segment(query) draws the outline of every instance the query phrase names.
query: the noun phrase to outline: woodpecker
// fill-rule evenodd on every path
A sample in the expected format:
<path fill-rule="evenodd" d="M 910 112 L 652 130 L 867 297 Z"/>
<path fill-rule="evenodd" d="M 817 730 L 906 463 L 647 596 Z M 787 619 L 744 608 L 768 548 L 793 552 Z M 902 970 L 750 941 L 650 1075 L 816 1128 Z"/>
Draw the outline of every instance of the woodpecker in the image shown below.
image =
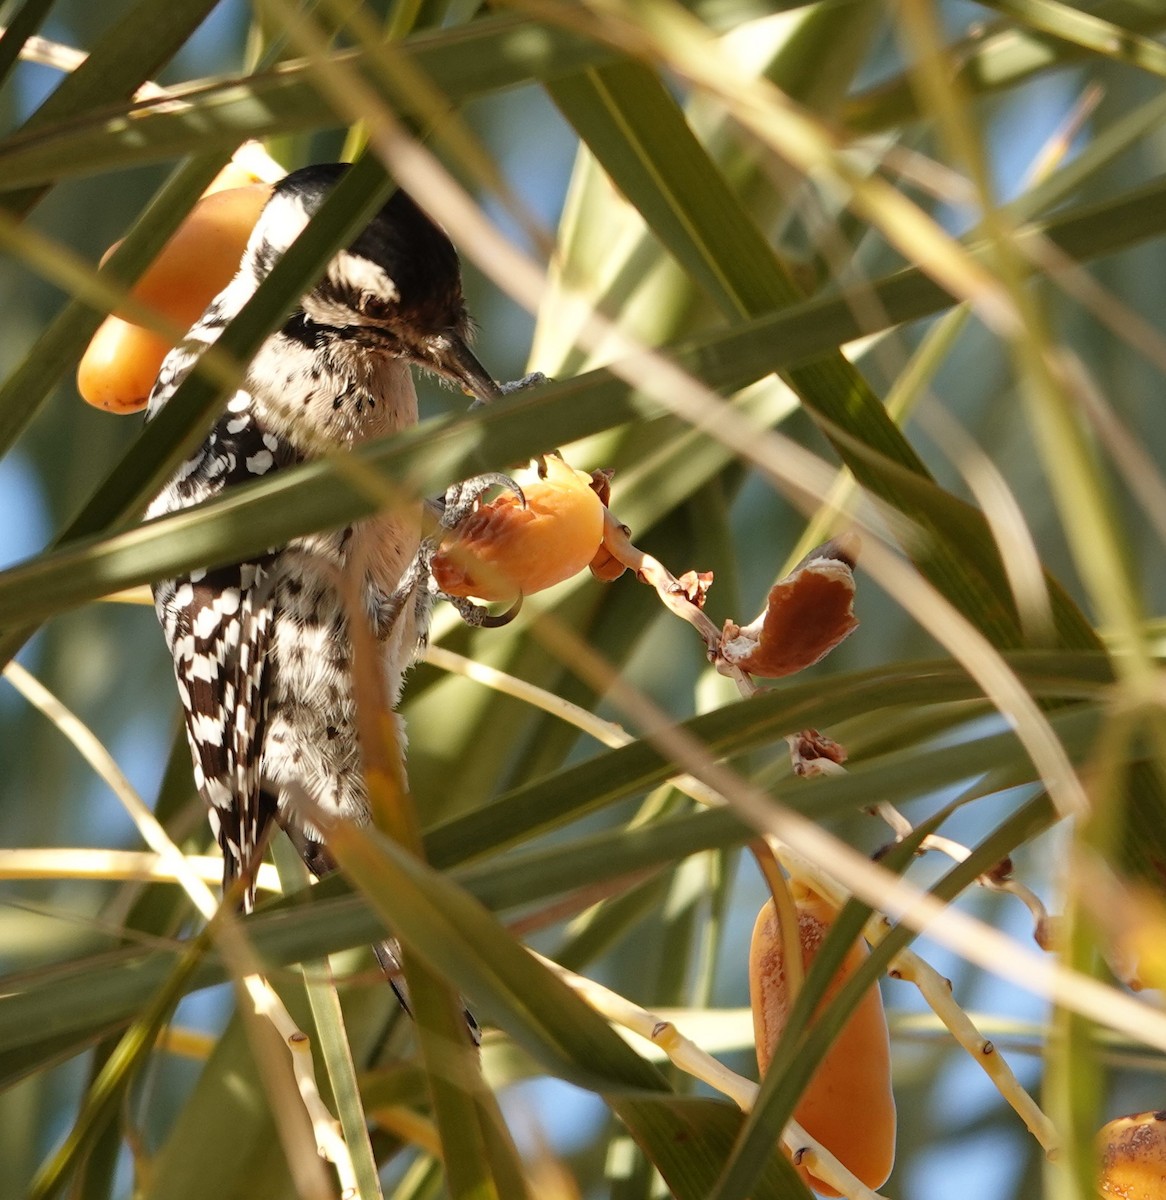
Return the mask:
<path fill-rule="evenodd" d="M 243 910 L 253 907 L 255 872 L 273 819 L 287 831 L 314 876 L 335 869 L 321 833 L 293 802 L 298 787 L 331 816 L 359 823 L 370 820 L 352 694 L 348 616 L 337 585 L 342 573 L 357 571 L 364 613 L 380 643 L 391 701 L 397 704 L 403 678 L 426 634 L 427 603 L 413 601 L 424 564 L 419 507 L 396 508 L 338 531 L 312 534 L 230 566 L 194 571 L 154 586 L 157 612 L 172 656 L 198 785 L 224 856 L 224 890 L 241 876 Z M 148 517 L 173 512 L 285 467 L 406 428 L 418 420 L 411 364 L 437 374 L 485 403 L 501 392 L 468 347 L 470 324 L 464 303 L 458 258 L 450 241 L 404 192 L 398 190 L 348 248 L 337 254 L 280 328 L 264 341 L 211 433 L 152 503 Z M 296 170 L 277 184 L 253 231 L 235 277 L 165 361 L 150 398 L 147 419 L 156 415 L 310 219 L 346 168 L 340 163 Z M 387 972 L 393 969 L 391 946 L 377 948 Z"/>

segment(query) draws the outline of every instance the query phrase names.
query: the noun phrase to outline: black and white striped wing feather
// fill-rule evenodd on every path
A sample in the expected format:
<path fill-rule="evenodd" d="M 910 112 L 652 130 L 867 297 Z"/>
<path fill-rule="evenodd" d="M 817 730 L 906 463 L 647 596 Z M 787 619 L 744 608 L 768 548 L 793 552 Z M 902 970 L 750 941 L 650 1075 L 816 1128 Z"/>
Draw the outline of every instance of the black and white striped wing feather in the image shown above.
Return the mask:
<path fill-rule="evenodd" d="M 155 589 L 155 600 L 171 651 L 193 759 L 196 784 L 208 806 L 212 824 L 224 856 L 224 888 L 240 875 L 252 880 L 266 830 L 275 808 L 262 794 L 260 772 L 266 704 L 265 666 L 274 611 L 259 563 L 248 563 L 166 581 Z M 248 881 L 243 906 L 250 909 L 254 889 Z"/>
<path fill-rule="evenodd" d="M 224 856 L 224 888 L 241 874 L 246 882 L 242 904 L 249 911 L 254 898 L 254 875 L 275 809 L 275 798 L 263 791 L 261 771 L 269 686 L 268 665 L 276 606 L 272 577 L 273 553 L 245 562 L 190 574 L 157 584 L 154 590 L 156 607 L 172 656 L 199 788 Z M 185 508 L 296 460 L 294 449 L 261 426 L 247 392 L 239 391 L 200 449 L 182 467 L 148 512 L 151 517 Z M 161 406 L 152 402 L 151 415 Z"/>

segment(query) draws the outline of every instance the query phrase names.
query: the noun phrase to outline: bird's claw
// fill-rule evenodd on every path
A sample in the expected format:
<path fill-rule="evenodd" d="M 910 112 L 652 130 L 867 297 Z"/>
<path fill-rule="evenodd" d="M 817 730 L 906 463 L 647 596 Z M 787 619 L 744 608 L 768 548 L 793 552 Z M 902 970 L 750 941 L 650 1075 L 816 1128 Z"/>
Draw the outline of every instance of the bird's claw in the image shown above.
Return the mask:
<path fill-rule="evenodd" d="M 531 372 L 517 380 L 497 384 L 498 394 L 503 397 L 511 395 L 522 390 L 548 382 L 548 377 L 541 372 Z M 486 406 L 490 401 L 477 397 L 469 407 L 469 411 L 474 411 Z"/>
<path fill-rule="evenodd" d="M 493 614 L 486 607 L 477 604 L 467 598 L 439 593 L 445 599 L 452 604 L 467 624 L 474 628 L 494 629 L 503 627 L 515 619 L 522 607 L 523 597 L 519 595 L 509 609 L 500 614 Z"/>
<path fill-rule="evenodd" d="M 526 507 L 525 496 L 520 486 L 509 476 L 500 472 L 487 472 L 455 484 L 448 488 L 442 501 L 438 502 L 441 507 L 440 524 L 443 530 L 452 531 L 471 513 L 482 496 L 493 487 L 501 487 L 515 493 L 522 507 Z"/>
<path fill-rule="evenodd" d="M 541 372 L 536 371 L 527 374 L 517 380 L 499 384 L 499 391 L 505 396 L 548 382 L 548 377 Z"/>

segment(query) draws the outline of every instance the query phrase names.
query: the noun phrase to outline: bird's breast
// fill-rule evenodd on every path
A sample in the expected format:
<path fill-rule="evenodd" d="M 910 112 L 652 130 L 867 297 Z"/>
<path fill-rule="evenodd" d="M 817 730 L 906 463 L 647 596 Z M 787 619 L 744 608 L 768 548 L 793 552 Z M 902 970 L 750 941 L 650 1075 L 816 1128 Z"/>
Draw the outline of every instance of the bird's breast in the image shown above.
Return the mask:
<path fill-rule="evenodd" d="M 389 596 L 395 593 L 418 550 L 420 541 L 421 508 L 419 503 L 395 505 L 392 510 L 359 523 L 353 528 L 352 548 L 348 559 L 364 578 L 367 587 Z"/>
<path fill-rule="evenodd" d="M 339 341 L 311 349 L 280 333 L 267 340 L 248 369 L 248 384 L 262 411 L 264 425 L 292 444 L 303 458 L 315 458 L 340 449 L 349 449 L 365 441 L 387 436 L 417 424 L 418 404 L 410 368 L 403 359 L 373 352 Z"/>

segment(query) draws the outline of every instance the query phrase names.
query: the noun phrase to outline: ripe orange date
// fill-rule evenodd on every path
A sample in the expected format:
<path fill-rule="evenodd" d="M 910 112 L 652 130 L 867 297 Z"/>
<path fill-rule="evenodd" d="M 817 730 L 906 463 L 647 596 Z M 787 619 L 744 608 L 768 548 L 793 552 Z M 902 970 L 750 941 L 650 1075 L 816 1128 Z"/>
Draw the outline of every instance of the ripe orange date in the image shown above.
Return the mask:
<path fill-rule="evenodd" d="M 269 185 L 256 183 L 208 193 L 199 201 L 131 291 L 133 298 L 185 329 L 192 325 L 211 301 L 233 277 L 256 219 L 270 193 Z M 80 362 L 77 374 L 78 391 L 89 404 L 118 413 L 137 411 L 145 405 L 164 358 L 175 343 L 114 313 L 100 325 Z"/>
<path fill-rule="evenodd" d="M 484 504 L 462 522 L 455 535 L 444 544 L 432 562 L 433 575 L 446 594 L 500 602 L 548 588 L 587 567 L 596 554 L 603 536 L 603 504 L 591 486 L 591 477 L 553 456 L 546 458 L 547 476 L 541 479 L 533 469 L 515 474 L 515 481 L 523 490 L 526 506 L 511 492 Z"/>
<path fill-rule="evenodd" d="M 869 1187 L 878 1188 L 888 1179 L 894 1160 L 896 1117 L 890 1074 L 889 1036 L 881 996 L 876 983 L 866 992 L 814 1073 L 795 1110 L 794 1118 L 818 1141 Z M 749 962 L 750 990 L 758 1063 L 762 1075 L 767 1070 L 786 1025 L 791 1005 L 779 923 L 772 899 L 762 907 L 754 927 Z M 820 896 L 795 882 L 791 887 L 797 911 L 803 963 L 808 967 L 836 916 L 836 910 Z M 861 939 L 853 945 L 822 999 L 827 1004 L 867 957 L 866 944 Z M 840 1195 L 800 1165 L 798 1169 L 808 1186 L 828 1197 Z"/>

